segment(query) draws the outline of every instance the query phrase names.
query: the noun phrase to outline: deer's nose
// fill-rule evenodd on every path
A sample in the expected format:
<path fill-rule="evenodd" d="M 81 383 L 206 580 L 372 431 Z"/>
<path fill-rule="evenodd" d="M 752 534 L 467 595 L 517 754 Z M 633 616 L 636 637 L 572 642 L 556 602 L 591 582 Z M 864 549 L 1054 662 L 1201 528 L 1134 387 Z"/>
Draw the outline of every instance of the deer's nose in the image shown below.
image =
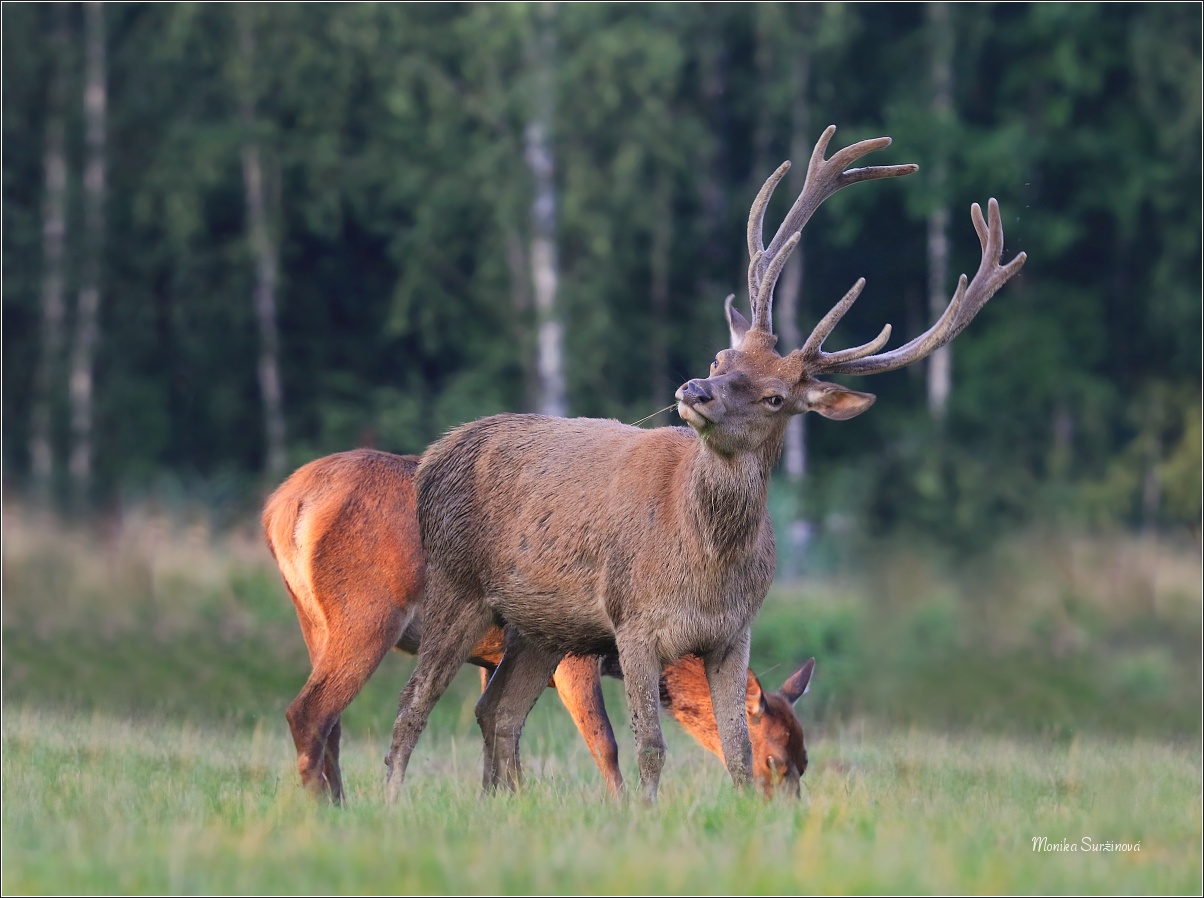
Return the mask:
<path fill-rule="evenodd" d="M 709 401 L 714 397 L 704 380 L 694 379 L 682 385 L 674 396 L 679 401 L 687 401 L 691 403 L 700 403 Z"/>

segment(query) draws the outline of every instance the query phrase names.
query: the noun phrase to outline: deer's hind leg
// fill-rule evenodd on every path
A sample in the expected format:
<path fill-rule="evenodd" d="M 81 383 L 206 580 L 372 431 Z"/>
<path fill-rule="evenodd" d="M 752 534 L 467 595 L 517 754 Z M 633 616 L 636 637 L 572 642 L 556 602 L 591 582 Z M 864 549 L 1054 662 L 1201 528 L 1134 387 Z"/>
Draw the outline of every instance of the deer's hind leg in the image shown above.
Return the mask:
<path fill-rule="evenodd" d="M 411 755 L 427 723 L 431 710 L 444 693 L 461 665 L 469 658 L 476 643 L 493 623 L 493 613 L 481 594 L 458 593 L 454 585 L 439 568 L 432 566 L 427 571 L 426 595 L 423 607 L 424 630 L 416 668 L 401 693 L 390 748 L 385 760 L 387 799 L 394 802 L 399 796 Z"/>
<path fill-rule="evenodd" d="M 339 760 L 342 714 L 374 672 L 403 629 L 411 613 L 397 607 L 388 596 L 382 596 L 376 601 L 358 603 L 359 611 L 354 615 L 341 615 L 329 620 L 312 613 L 294 599 L 312 664 L 312 671 L 305 685 L 286 713 L 297 751 L 299 772 L 304 787 L 339 804 L 344 797 Z"/>
<path fill-rule="evenodd" d="M 298 771 L 303 786 L 316 795 L 333 798 L 326 757 L 326 748 L 330 728 L 319 721 L 323 716 L 317 709 L 324 691 L 325 674 L 324 652 L 327 636 L 325 619 L 310 612 L 308 603 L 300 602 L 291 585 L 286 582 L 286 587 L 296 609 L 304 640 L 310 657 L 311 673 L 302 689 L 286 711 L 286 716 L 295 745 Z"/>
<path fill-rule="evenodd" d="M 512 790 L 521 785 L 521 765 L 519 755 L 519 742 L 522 728 L 531 709 L 547 686 L 564 654 L 548 650 L 529 640 L 513 628 L 507 628 L 504 655 L 476 707 L 476 715 L 484 740 L 483 789 L 492 792 L 503 779 Z"/>

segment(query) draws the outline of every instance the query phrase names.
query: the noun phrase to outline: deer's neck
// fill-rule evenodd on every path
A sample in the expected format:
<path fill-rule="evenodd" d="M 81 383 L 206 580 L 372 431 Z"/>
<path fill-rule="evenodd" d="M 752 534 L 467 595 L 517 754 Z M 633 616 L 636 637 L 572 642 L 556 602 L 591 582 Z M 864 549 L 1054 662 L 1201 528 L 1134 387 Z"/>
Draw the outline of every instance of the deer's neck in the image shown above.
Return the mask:
<path fill-rule="evenodd" d="M 773 466 L 781 452 L 781 440 L 770 446 L 762 446 L 759 451 L 723 455 L 708 448 L 700 441 L 696 445 L 689 469 L 689 479 L 687 489 L 689 514 L 709 554 L 718 559 L 729 560 L 754 551 L 757 545 L 766 508 L 769 478 Z"/>

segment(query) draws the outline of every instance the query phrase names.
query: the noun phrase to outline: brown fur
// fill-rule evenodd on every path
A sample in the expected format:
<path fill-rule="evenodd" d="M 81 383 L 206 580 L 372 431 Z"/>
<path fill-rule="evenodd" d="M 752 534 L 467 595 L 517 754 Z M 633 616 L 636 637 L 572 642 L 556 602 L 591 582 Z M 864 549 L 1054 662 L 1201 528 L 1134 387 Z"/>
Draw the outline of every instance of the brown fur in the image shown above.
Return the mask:
<path fill-rule="evenodd" d="M 287 714 L 297 749 L 299 774 L 305 787 L 338 801 L 344 798 L 338 760 L 341 715 L 392 646 L 414 654 L 421 644 L 421 622 L 413 613 L 419 602 L 424 567 L 415 512 L 413 480 L 417 459 L 367 449 L 323 457 L 296 470 L 267 501 L 263 514 L 264 535 L 295 606 L 314 670 Z M 622 788 L 615 739 L 601 698 L 599 658 L 569 655 L 558 666 L 552 681 L 613 793 Z M 788 700 L 778 693 L 766 696 L 766 711 L 749 706 L 755 765 L 766 767 L 767 759 L 789 757 L 794 765 L 774 786 L 797 793 L 797 777 L 806 768 L 788 746 L 803 744 L 803 732 Z M 699 695 L 706 693 L 705 675 L 696 657 L 667 668 L 663 681 L 664 703 L 699 742 L 722 757 L 709 698 L 701 709 Z M 503 630 L 494 626 L 474 645 L 469 661 L 492 673 L 503 657 Z M 750 695 L 760 695 L 760 683 L 748 672 Z"/>

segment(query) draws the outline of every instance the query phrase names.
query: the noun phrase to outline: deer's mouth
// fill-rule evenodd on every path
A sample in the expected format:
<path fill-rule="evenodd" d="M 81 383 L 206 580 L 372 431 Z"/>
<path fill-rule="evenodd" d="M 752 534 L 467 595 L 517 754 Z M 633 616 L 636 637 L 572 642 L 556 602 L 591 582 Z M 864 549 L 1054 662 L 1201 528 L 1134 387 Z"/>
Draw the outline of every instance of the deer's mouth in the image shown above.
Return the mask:
<path fill-rule="evenodd" d="M 683 400 L 678 402 L 677 407 L 678 414 L 687 424 L 699 431 L 704 431 L 714 425 L 715 421 L 702 412 L 695 406 Z"/>

